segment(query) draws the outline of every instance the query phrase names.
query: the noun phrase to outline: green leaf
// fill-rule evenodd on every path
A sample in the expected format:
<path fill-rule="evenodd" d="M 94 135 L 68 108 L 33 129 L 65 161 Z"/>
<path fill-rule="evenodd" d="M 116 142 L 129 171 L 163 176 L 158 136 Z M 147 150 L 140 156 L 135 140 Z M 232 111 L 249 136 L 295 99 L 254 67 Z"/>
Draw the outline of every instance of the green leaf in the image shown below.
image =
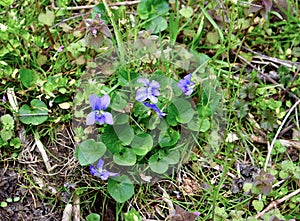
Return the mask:
<path fill-rule="evenodd" d="M 93 163 L 103 156 L 106 151 L 106 147 L 103 143 L 99 142 L 95 142 L 95 141 L 91 139 L 83 141 L 79 144 L 75 151 L 75 155 L 78 160 L 80 164 L 80 165 L 85 166 Z"/>
<path fill-rule="evenodd" d="M 129 115 L 121 113 L 115 112 L 112 113 L 112 114 L 114 117 L 114 125 L 118 125 L 125 124 L 129 122 Z"/>
<path fill-rule="evenodd" d="M 180 158 L 180 154 L 178 150 L 174 150 L 176 151 L 171 151 L 171 152 L 167 154 L 168 155 L 163 158 L 167 163 L 168 161 L 168 164 L 174 164 L 178 163 Z"/>
<path fill-rule="evenodd" d="M 182 8 L 179 12 L 182 16 L 186 18 L 190 18 L 193 14 L 193 9 L 189 6 L 187 7 Z"/>
<path fill-rule="evenodd" d="M 7 205 L 7 202 L 2 202 L 4 201 L 0 202 L 0 207 L 7 207 L 8 203 Z"/>
<path fill-rule="evenodd" d="M 109 151 L 113 154 L 120 152 L 123 147 L 122 143 L 118 138 L 117 134 L 116 134 L 114 129 L 113 126 L 107 125 L 106 126 L 102 135 L 102 140 L 103 142 L 106 146 Z"/>
<path fill-rule="evenodd" d="M 164 17 L 160 16 L 157 17 L 153 19 L 149 22 L 145 24 L 146 31 L 147 30 L 152 30 L 152 33 L 155 34 L 163 31 L 167 29 L 168 25 L 167 21 Z"/>
<path fill-rule="evenodd" d="M 148 134 L 144 133 L 137 135 L 135 135 L 133 140 L 131 144 L 132 149 L 135 154 L 139 156 L 143 156 L 147 154 L 150 151 L 153 146 L 153 141 L 152 137 Z"/>
<path fill-rule="evenodd" d="M 114 177 L 110 177 L 108 181 L 108 190 L 109 194 L 113 197 L 113 199 L 120 203 L 122 203 L 126 201 L 131 198 L 134 194 L 134 186 L 128 176 L 124 175 L 122 176 Z"/>
<path fill-rule="evenodd" d="M 206 118 L 202 119 L 200 121 L 200 130 L 198 131 L 202 132 L 205 132 L 210 129 L 210 121 Z"/>
<path fill-rule="evenodd" d="M 167 160 L 165 158 L 161 159 L 160 160 L 157 154 L 155 154 L 150 157 L 148 162 L 149 162 L 150 169 L 154 172 L 160 174 L 161 174 L 165 173 L 168 169 L 169 166 Z"/>
<path fill-rule="evenodd" d="M 16 149 L 20 148 L 21 144 L 21 142 L 19 138 L 17 137 L 13 138 L 10 142 L 10 146 L 12 146 Z"/>
<path fill-rule="evenodd" d="M 116 164 L 123 166 L 133 166 L 136 162 L 136 155 L 132 149 L 125 147 L 124 146 L 123 151 L 122 149 L 120 153 L 117 153 L 113 155 L 113 159 Z"/>
<path fill-rule="evenodd" d="M 53 12 L 47 9 L 46 12 L 47 13 L 40 13 L 38 17 L 38 21 L 45 25 L 52 26 L 54 22 L 55 16 Z"/>
<path fill-rule="evenodd" d="M 124 214 L 125 221 L 142 221 L 142 219 L 139 213 L 139 212 L 132 208 L 131 207 L 130 211 Z"/>
<path fill-rule="evenodd" d="M 114 111 L 115 110 L 119 111 L 123 109 L 127 106 L 128 103 L 126 99 L 126 95 L 122 93 L 117 93 L 119 92 L 115 93 L 113 97 L 112 98 L 111 103 L 111 107 Z"/>
<path fill-rule="evenodd" d="M 21 122 L 25 124 L 39 125 L 48 119 L 48 111 L 47 107 L 45 103 L 37 99 L 35 99 L 30 102 L 31 107 L 26 104 L 21 107 L 19 111 L 20 119 Z"/>
<path fill-rule="evenodd" d="M 0 5 L 5 6 L 3 7 L 9 6 L 13 4 L 14 0 L 1 0 L 0 3 Z"/>
<path fill-rule="evenodd" d="M 1 116 L 0 120 L 7 130 L 8 129 L 12 129 L 13 131 L 14 124 L 14 120 L 12 116 L 8 114 L 4 114 L 6 115 Z M 8 127 L 10 128 L 7 128 Z"/>
<path fill-rule="evenodd" d="M 100 221 L 100 217 L 101 218 L 99 214 L 93 213 L 90 214 L 86 217 L 86 221 Z"/>
<path fill-rule="evenodd" d="M 260 200 L 261 201 L 257 200 L 253 200 L 252 204 L 256 211 L 258 212 L 262 211 L 262 210 L 264 206 L 263 202 Z"/>
<path fill-rule="evenodd" d="M 27 69 L 20 69 L 19 74 L 20 72 L 20 78 L 22 83 L 26 88 L 30 88 L 31 87 L 35 84 L 39 77 L 37 73 L 36 74 L 33 70 Z"/>
<path fill-rule="evenodd" d="M 191 106 L 190 102 L 189 102 L 184 99 L 181 98 L 177 99 L 172 103 L 176 108 L 178 112 L 178 116 L 177 114 L 176 119 L 179 123 L 187 123 L 192 120 L 194 113 L 194 111 L 192 107 Z"/>
<path fill-rule="evenodd" d="M 161 131 L 161 133 L 159 135 L 159 144 L 161 147 L 165 147 L 172 146 L 176 144 L 180 138 L 180 136 L 179 132 L 171 128 L 166 129 L 168 130 Z"/>
<path fill-rule="evenodd" d="M 134 137 L 134 132 L 132 128 L 127 124 L 123 124 L 121 125 L 113 125 L 113 130 L 114 128 L 115 133 L 120 141 L 125 145 L 129 145 L 132 141 Z"/>

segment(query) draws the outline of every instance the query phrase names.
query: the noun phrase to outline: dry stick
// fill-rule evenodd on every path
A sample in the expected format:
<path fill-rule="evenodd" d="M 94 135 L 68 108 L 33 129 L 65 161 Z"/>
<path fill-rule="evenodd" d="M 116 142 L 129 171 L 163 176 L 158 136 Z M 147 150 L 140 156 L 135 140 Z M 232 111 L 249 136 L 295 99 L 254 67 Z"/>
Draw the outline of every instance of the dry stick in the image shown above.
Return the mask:
<path fill-rule="evenodd" d="M 283 202 L 288 200 L 292 197 L 300 193 L 300 188 L 295 191 L 289 194 L 278 200 L 273 201 L 262 211 L 255 216 L 256 220 L 257 219 L 263 215 L 267 212 L 276 207 Z"/>
<path fill-rule="evenodd" d="M 43 145 L 39 138 L 38 134 L 36 132 L 34 133 L 35 143 L 38 148 L 38 149 L 42 156 L 42 158 L 46 167 L 48 173 L 50 173 L 53 168 L 51 166 L 49 162 L 49 159 L 47 155 Z"/>
<path fill-rule="evenodd" d="M 277 138 L 285 123 L 292 112 L 297 106 L 299 103 L 300 105 L 300 100 L 298 100 L 290 109 L 286 115 L 282 123 L 278 129 L 276 134 L 273 139 L 270 146 L 268 148 L 268 152 L 264 168 L 264 171 L 266 171 L 267 166 L 271 156 L 271 153 Z"/>
<path fill-rule="evenodd" d="M 96 5 L 79 6 L 72 7 L 60 8 L 55 6 L 55 0 L 51 0 L 52 4 L 52 8 L 55 10 L 61 10 L 59 9 L 70 10 L 75 10 L 90 9 L 96 6 Z M 126 6 L 135 5 L 139 3 L 141 1 L 137 0 L 135 1 L 129 1 L 113 3 L 109 4 L 109 6 Z"/>

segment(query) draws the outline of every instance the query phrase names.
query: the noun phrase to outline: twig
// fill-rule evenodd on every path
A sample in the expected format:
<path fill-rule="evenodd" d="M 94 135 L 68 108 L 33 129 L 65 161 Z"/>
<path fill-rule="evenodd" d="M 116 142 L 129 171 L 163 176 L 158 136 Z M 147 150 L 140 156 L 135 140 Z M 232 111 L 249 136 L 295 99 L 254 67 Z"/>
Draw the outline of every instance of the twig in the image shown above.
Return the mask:
<path fill-rule="evenodd" d="M 270 147 L 268 147 L 268 153 L 266 159 L 265 165 L 264 167 L 264 171 L 266 171 L 267 166 L 270 159 L 272 150 L 279 134 L 285 124 L 285 123 L 288 119 L 293 110 L 300 104 L 300 100 L 298 100 L 290 109 L 286 115 L 282 123 L 278 129 L 277 132 L 274 137 L 271 143 Z"/>
<path fill-rule="evenodd" d="M 281 143 L 284 146 L 290 147 L 294 147 L 300 150 L 300 141 L 294 140 L 289 140 L 281 139 L 276 140 Z M 263 144 L 267 144 L 267 140 L 262 137 L 254 136 L 256 135 L 251 135 L 251 137 L 252 141 L 258 143 Z"/>
<path fill-rule="evenodd" d="M 48 172 L 49 174 L 53 168 L 51 166 L 49 162 L 49 159 L 47 155 L 43 145 L 39 138 L 38 132 L 37 134 L 35 131 L 34 135 L 35 141 L 36 146 L 37 146 L 39 151 L 41 154 L 45 165 Z"/>
<path fill-rule="evenodd" d="M 78 6 L 72 7 L 60 8 L 55 6 L 55 0 L 51 0 L 52 4 L 51 5 L 54 10 L 58 10 L 62 9 L 67 10 L 76 10 L 91 9 L 97 5 L 94 5 Z M 141 1 L 137 0 L 135 1 L 129 1 L 113 3 L 109 4 L 109 6 L 126 6 L 135 5 L 139 3 Z"/>
<path fill-rule="evenodd" d="M 271 209 L 276 207 L 283 202 L 288 200 L 292 197 L 300 193 L 300 188 L 295 191 L 289 194 L 278 200 L 273 201 L 262 211 L 255 216 L 256 220 L 257 219 L 263 215 L 267 212 L 271 210 Z"/>

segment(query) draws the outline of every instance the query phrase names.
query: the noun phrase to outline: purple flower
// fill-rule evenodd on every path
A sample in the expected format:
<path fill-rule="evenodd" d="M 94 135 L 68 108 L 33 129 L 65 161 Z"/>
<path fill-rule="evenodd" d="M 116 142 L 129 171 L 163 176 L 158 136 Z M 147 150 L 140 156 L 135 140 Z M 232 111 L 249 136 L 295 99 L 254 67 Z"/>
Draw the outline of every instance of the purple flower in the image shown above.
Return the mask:
<path fill-rule="evenodd" d="M 64 47 L 65 46 L 60 46 L 57 51 L 59 53 L 63 51 Z"/>
<path fill-rule="evenodd" d="M 5 103 L 6 103 L 6 98 L 4 94 L 3 94 L 2 98 L 2 102 Z"/>
<path fill-rule="evenodd" d="M 120 175 L 117 173 L 113 173 L 108 171 L 104 169 L 103 170 L 104 161 L 101 159 L 99 159 L 97 163 L 96 167 L 92 165 L 90 165 L 90 172 L 92 175 L 97 177 L 101 179 L 102 180 L 106 180 L 110 177 L 112 176 L 116 176 Z"/>
<path fill-rule="evenodd" d="M 97 122 L 101 125 L 105 123 L 112 125 L 113 123 L 113 119 L 112 114 L 108 112 L 104 112 L 104 110 L 106 110 L 110 104 L 110 98 L 108 95 L 104 95 L 100 98 L 97 96 L 93 94 L 91 96 L 90 94 L 89 101 L 91 108 L 92 106 L 93 111 L 87 115 L 86 122 L 87 125 L 91 125 Z"/>
<path fill-rule="evenodd" d="M 160 85 L 157 81 L 153 80 L 150 83 L 148 79 L 144 78 L 141 78 L 136 81 L 139 83 L 141 83 L 145 86 L 143 87 L 138 89 L 136 93 L 136 100 L 140 102 L 147 100 L 145 99 L 150 99 L 153 103 L 157 103 L 158 101 L 157 95 L 158 97 L 160 94 L 159 90 Z"/>
<path fill-rule="evenodd" d="M 183 78 L 185 79 L 181 79 L 178 83 L 178 86 L 182 91 L 184 94 L 188 96 L 192 94 L 193 90 L 193 87 L 195 84 L 196 83 L 191 81 L 192 74 L 188 74 L 188 75 Z"/>
<path fill-rule="evenodd" d="M 160 118 L 163 118 L 161 117 L 168 115 L 165 113 L 161 112 L 161 110 L 154 104 L 152 104 L 145 102 L 142 103 L 147 107 L 151 108 L 152 109 L 157 113 Z"/>

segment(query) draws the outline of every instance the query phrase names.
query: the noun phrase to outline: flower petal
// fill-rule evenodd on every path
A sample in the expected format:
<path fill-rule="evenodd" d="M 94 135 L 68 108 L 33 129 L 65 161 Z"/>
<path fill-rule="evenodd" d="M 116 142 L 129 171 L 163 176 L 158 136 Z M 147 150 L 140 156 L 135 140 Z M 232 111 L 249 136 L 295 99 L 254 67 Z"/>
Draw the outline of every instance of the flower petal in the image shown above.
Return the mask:
<path fill-rule="evenodd" d="M 90 165 L 90 173 L 94 176 L 100 177 L 101 174 L 99 172 L 93 165 Z"/>
<path fill-rule="evenodd" d="M 141 88 L 137 90 L 136 95 L 136 100 L 141 102 L 147 99 L 148 97 L 148 92 L 147 88 Z"/>
<path fill-rule="evenodd" d="M 86 120 L 86 125 L 93 125 L 95 122 L 95 115 L 96 115 L 95 111 L 93 111 L 87 115 Z"/>
<path fill-rule="evenodd" d="M 146 78 L 140 78 L 136 81 L 139 83 L 142 83 L 145 87 L 149 86 L 149 80 Z"/>
<path fill-rule="evenodd" d="M 96 115 L 95 117 L 95 121 L 99 123 L 101 125 L 105 123 L 105 117 L 102 113 L 101 115 Z"/>
<path fill-rule="evenodd" d="M 100 158 L 97 163 L 96 169 L 97 168 L 98 170 L 102 170 L 104 163 L 104 161 Z"/>
<path fill-rule="evenodd" d="M 100 98 L 100 110 L 106 110 L 110 104 L 110 99 L 109 95 L 106 94 L 104 95 Z"/>
<path fill-rule="evenodd" d="M 158 98 L 154 96 L 151 95 L 149 98 L 153 103 L 157 103 L 158 102 Z"/>
<path fill-rule="evenodd" d="M 153 80 L 152 80 L 149 86 L 152 88 L 158 89 L 159 87 L 160 89 L 160 85 L 157 81 Z"/>
<path fill-rule="evenodd" d="M 104 112 L 103 115 L 104 115 L 104 119 L 105 123 L 112 125 L 113 125 L 113 118 L 112 114 L 108 112 Z"/>
<path fill-rule="evenodd" d="M 93 110 L 101 110 L 99 109 L 100 107 L 100 102 L 101 102 L 99 97 L 97 95 L 93 94 L 91 96 L 90 94 L 89 100 L 90 106 L 91 106 Z"/>
<path fill-rule="evenodd" d="M 120 174 L 116 173 L 113 173 L 106 170 L 103 170 L 100 176 L 100 177 L 102 180 L 106 180 L 110 177 L 113 176 L 117 176 Z"/>

